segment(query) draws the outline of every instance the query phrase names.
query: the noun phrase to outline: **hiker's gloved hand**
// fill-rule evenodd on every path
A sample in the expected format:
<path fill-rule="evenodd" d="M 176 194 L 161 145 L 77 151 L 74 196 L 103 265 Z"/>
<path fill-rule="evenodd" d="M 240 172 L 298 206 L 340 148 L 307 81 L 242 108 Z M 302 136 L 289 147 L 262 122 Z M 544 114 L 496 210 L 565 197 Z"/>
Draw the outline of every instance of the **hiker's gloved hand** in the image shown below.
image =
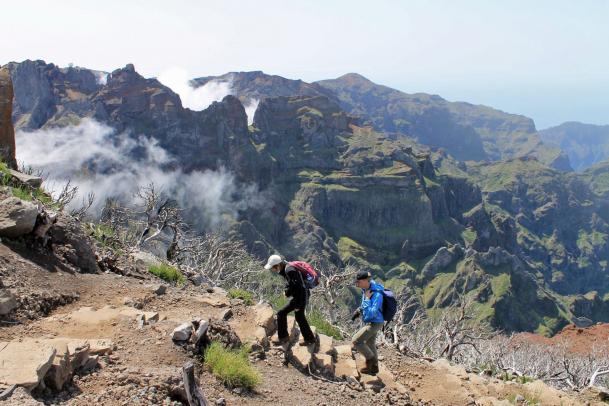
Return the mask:
<path fill-rule="evenodd" d="M 362 311 L 358 308 L 354 313 L 351 318 L 351 321 L 355 321 L 359 316 L 360 318 L 361 312 Z"/>

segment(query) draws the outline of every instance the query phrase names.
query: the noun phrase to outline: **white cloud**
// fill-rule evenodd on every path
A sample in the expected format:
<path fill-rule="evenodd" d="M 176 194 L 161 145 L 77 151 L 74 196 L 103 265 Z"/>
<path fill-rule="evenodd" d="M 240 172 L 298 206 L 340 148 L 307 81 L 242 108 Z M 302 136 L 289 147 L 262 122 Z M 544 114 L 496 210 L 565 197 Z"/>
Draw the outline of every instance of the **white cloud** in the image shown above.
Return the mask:
<path fill-rule="evenodd" d="M 228 95 L 235 95 L 231 79 L 225 80 L 211 80 L 199 87 L 192 87 L 190 82 L 191 78 L 187 70 L 177 67 L 173 67 L 162 72 L 157 78 L 160 82 L 171 89 L 180 96 L 183 106 L 195 111 L 200 111 L 205 109 L 210 106 L 213 102 L 220 101 Z M 255 111 L 259 103 L 259 99 L 249 99 L 244 105 L 245 110 L 248 118 L 248 124 L 252 124 Z"/>
<path fill-rule="evenodd" d="M 250 99 L 244 106 L 248 119 L 248 125 L 251 125 L 253 122 L 255 112 L 259 104 L 260 100 L 256 99 Z"/>
<path fill-rule="evenodd" d="M 220 101 L 231 92 L 231 83 L 227 81 L 219 81 L 213 80 L 208 82 L 204 85 L 196 88 L 192 87 L 190 83 L 190 78 L 187 71 L 181 68 L 173 67 L 160 74 L 157 79 L 163 84 L 169 87 L 180 96 L 183 106 L 191 109 L 197 111 L 203 110 L 210 106 L 214 101 Z"/>
<path fill-rule="evenodd" d="M 144 137 L 134 138 L 124 133 L 118 134 L 111 128 L 90 119 L 84 119 L 78 126 L 39 130 L 31 132 L 18 131 L 16 135 L 17 159 L 27 166 L 42 170 L 49 175 L 44 184 L 47 190 L 58 192 L 69 179 L 79 190 L 78 197 L 73 202 L 73 206 L 80 206 L 82 197 L 93 191 L 96 197 L 93 211 L 99 214 L 107 198 L 117 198 L 130 202 L 138 187 L 154 183 L 156 188 L 174 197 L 178 202 L 194 225 L 201 228 L 221 226 L 226 217 L 237 218 L 238 211 L 261 204 L 262 200 L 255 185 L 237 185 L 234 175 L 225 169 L 197 171 L 186 173 L 179 169 L 167 170 L 166 165 L 174 162 L 173 158 L 154 140 Z"/>

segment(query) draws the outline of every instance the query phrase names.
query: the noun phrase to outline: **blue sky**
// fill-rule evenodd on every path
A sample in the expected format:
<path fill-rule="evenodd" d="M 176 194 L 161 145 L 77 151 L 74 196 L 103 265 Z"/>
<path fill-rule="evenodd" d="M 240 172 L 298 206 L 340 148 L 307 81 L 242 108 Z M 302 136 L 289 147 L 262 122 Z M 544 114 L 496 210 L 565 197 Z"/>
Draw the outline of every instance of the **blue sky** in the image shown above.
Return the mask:
<path fill-rule="evenodd" d="M 533 117 L 539 129 L 572 120 L 609 125 L 609 0 L 552 1 L 474 1 L 410 1 L 388 0 L 364 1 L 275 1 L 271 0 L 247 1 L 34 1 L 22 0 L 3 8 L 3 40 L 0 44 L 0 63 L 30 59 L 42 59 L 63 66 L 70 64 L 110 71 L 131 61 L 144 76 L 156 76 L 173 67 L 184 69 L 193 77 L 236 71 L 256 70 L 309 81 L 336 77 L 348 72 L 358 72 L 372 80 L 408 92 L 425 92 L 438 94 L 450 100 L 463 100 Z"/>

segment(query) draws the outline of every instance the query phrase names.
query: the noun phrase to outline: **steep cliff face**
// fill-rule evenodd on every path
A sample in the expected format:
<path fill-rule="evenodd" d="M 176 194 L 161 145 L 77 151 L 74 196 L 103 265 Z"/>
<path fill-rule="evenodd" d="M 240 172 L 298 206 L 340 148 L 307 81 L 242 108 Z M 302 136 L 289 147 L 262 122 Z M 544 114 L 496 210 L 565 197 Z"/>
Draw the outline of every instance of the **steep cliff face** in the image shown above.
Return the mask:
<path fill-rule="evenodd" d="M 586 177 L 574 174 L 566 174 L 548 168 L 535 160 L 522 158 L 500 163 L 472 166 L 471 173 L 479 179 L 488 210 L 496 215 L 503 215 L 512 218 L 514 231 L 517 235 L 518 249 L 524 253 L 530 262 L 544 277 L 549 286 L 563 294 L 570 292 L 584 293 L 591 290 L 609 288 L 609 269 L 606 264 L 609 259 L 609 225 L 603 215 L 604 199 L 598 199 L 592 191 Z"/>
<path fill-rule="evenodd" d="M 77 67 L 60 68 L 53 64 L 47 64 L 42 60 L 33 61 L 27 60 L 20 63 L 9 63 L 7 67 L 11 74 L 15 90 L 15 98 L 13 114 L 13 118 L 16 129 L 32 130 L 47 126 L 76 124 L 82 116 L 90 115 L 92 106 L 88 97 L 101 87 L 101 82 L 105 73 Z"/>
<path fill-rule="evenodd" d="M 15 151 L 15 142 L 13 125 L 11 120 L 12 114 L 13 92 L 13 88 L 9 72 L 5 69 L 0 69 L 0 159 L 1 159 L 10 166 L 16 168 Z"/>
<path fill-rule="evenodd" d="M 273 163 L 270 186 L 275 217 L 282 220 L 270 221 L 275 225 L 264 235 L 285 253 L 301 256 L 303 252 L 319 256 L 327 256 L 338 262 L 353 260 L 394 264 L 405 260 L 424 257 L 434 252 L 446 239 L 458 240 L 461 227 L 449 214 L 447 197 L 451 196 L 451 207 L 469 206 L 459 194 L 453 195 L 459 181 L 447 176 L 437 180 L 433 165 L 427 155 L 418 155 L 408 146 L 398 141 L 389 140 L 368 127 L 360 127 L 331 100 L 320 96 L 310 97 L 268 98 L 261 101 L 255 116 L 252 137 L 259 153 Z M 269 216 L 262 215 L 251 220 L 261 230 L 268 229 Z M 355 244 L 363 248 L 355 257 L 350 248 Z M 453 184 L 447 193 L 441 183 Z"/>

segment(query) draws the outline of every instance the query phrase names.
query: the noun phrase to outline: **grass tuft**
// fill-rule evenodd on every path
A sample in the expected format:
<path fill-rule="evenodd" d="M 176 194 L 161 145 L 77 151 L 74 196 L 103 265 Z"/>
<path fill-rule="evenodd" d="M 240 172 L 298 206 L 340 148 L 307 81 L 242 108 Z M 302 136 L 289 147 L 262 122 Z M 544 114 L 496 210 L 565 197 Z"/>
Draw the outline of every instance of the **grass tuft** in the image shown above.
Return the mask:
<path fill-rule="evenodd" d="M 251 365 L 248 358 L 249 348 L 243 347 L 238 351 L 225 349 L 219 342 L 213 342 L 204 352 L 204 362 L 209 368 L 214 376 L 215 376 L 224 384 L 229 387 L 243 387 L 249 389 L 256 387 L 260 382 L 261 378 L 257 371 Z"/>
<path fill-rule="evenodd" d="M 239 299 L 243 300 L 244 303 L 249 306 L 254 304 L 254 297 L 253 293 L 246 290 L 237 288 L 233 288 L 228 290 L 228 295 L 230 299 Z"/>
<path fill-rule="evenodd" d="M 321 333 L 326 335 L 332 337 L 337 340 L 342 340 L 342 335 L 339 329 L 334 326 L 329 322 L 326 319 L 320 311 L 313 309 L 307 316 L 310 325 L 316 327 L 318 333 Z"/>
<path fill-rule="evenodd" d="M 178 269 L 167 264 L 162 263 L 158 265 L 151 265 L 149 268 L 149 272 L 162 279 L 168 282 L 182 284 L 185 282 L 184 276 L 180 273 Z"/>

